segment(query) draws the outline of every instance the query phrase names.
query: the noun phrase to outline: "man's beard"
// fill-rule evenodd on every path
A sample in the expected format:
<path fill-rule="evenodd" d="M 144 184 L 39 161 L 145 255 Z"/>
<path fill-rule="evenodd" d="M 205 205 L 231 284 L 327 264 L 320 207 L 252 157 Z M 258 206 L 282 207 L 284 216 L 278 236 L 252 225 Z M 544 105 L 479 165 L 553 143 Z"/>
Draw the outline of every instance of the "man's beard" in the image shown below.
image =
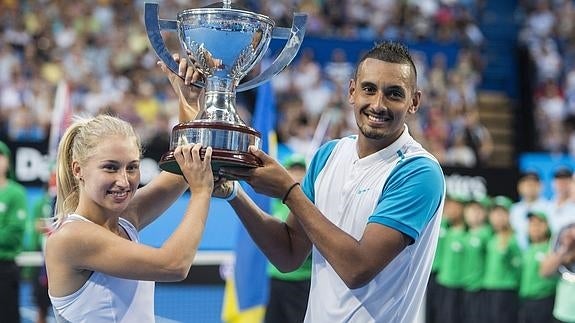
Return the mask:
<path fill-rule="evenodd" d="M 370 127 L 365 125 L 361 126 L 358 123 L 358 127 L 363 136 L 369 139 L 379 140 L 382 139 L 386 138 L 389 134 L 389 132 L 385 129 L 374 129 Z"/>

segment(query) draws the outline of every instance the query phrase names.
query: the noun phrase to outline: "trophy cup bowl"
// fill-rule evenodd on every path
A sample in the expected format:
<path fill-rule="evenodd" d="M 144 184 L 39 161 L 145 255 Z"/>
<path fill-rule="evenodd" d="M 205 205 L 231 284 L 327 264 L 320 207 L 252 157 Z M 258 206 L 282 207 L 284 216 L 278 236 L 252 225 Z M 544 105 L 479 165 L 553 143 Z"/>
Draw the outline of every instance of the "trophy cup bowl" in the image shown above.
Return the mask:
<path fill-rule="evenodd" d="M 239 116 L 236 109 L 236 93 L 256 87 L 281 72 L 295 57 L 304 37 L 306 14 L 295 14 L 291 29 L 275 27 L 275 23 L 267 16 L 240 9 L 231 8 L 230 1 L 224 1 L 222 9 L 214 6 L 184 10 L 178 13 L 176 21 L 158 19 L 158 3 L 145 3 L 145 17 L 146 31 L 152 47 L 158 56 L 172 72 L 178 74 L 178 65 L 165 47 L 160 30 L 176 31 L 185 57 L 204 75 L 205 83 L 193 84 L 205 88 L 205 95 L 200 111 L 194 120 L 177 124 L 172 130 L 169 151 L 163 155 L 159 163 L 160 169 L 181 175 L 181 171 L 173 155 L 175 147 L 189 143 L 201 143 L 202 147 L 212 146 L 212 170 L 217 174 L 220 167 L 256 167 L 261 165 L 261 161 L 247 151 L 251 144 L 261 149 L 262 142 L 260 133 L 255 129 L 246 125 Z M 239 83 L 263 58 L 273 38 L 287 39 L 286 45 L 272 64 L 258 76 L 242 84 Z M 201 156 L 206 151 L 203 147 Z"/>

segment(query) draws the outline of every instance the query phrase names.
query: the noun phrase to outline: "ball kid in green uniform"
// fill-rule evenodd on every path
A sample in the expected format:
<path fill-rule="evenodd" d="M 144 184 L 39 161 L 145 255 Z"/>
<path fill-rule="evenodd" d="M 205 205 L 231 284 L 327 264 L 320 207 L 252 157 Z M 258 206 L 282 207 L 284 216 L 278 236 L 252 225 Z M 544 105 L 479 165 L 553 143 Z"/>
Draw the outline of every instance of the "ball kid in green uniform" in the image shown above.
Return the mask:
<path fill-rule="evenodd" d="M 487 243 L 484 278 L 483 285 L 486 303 L 485 308 L 486 322 L 495 323 L 500 323 L 517 322 L 518 312 L 518 294 L 521 260 L 521 252 L 517 240 L 511 227 L 510 220 L 509 210 L 512 204 L 512 200 L 504 196 L 496 196 L 493 200 L 493 207 L 489 213 L 489 221 L 493 229 L 494 233 L 493 237 Z"/>
<path fill-rule="evenodd" d="M 445 235 L 442 239 L 441 245 L 439 266 L 437 276 L 437 281 L 441 288 L 441 298 L 439 302 L 438 322 L 453 323 L 461 322 L 463 313 L 463 300 L 462 296 L 463 290 L 463 281 L 464 275 L 461 269 L 464 261 L 464 244 L 466 229 L 463 214 L 464 206 L 467 200 L 461 197 L 454 196 L 450 198 L 452 205 L 448 207 L 446 203 L 444 216 L 448 226 Z"/>
<path fill-rule="evenodd" d="M 522 253 L 522 266 L 519 293 L 521 304 L 519 313 L 521 322 L 530 323 L 537 323 L 553 322 L 552 314 L 557 280 L 557 276 L 544 277 L 539 274 L 541 262 L 545 257 L 550 247 L 550 240 L 551 234 L 547 216 L 544 212 L 538 211 L 532 211 L 527 214 L 528 220 L 528 232 L 529 244 L 527 249 Z"/>
<path fill-rule="evenodd" d="M 474 198 L 465 205 L 464 213 L 464 217 L 467 227 L 467 231 L 464 240 L 464 260 L 462 270 L 464 275 L 463 280 L 464 289 L 463 296 L 464 300 L 463 315 L 466 323 L 479 323 L 484 322 L 484 296 L 482 290 L 487 243 L 491 238 L 493 232 L 487 221 L 487 214 L 491 205 L 491 199 L 486 196 L 481 198 Z"/>

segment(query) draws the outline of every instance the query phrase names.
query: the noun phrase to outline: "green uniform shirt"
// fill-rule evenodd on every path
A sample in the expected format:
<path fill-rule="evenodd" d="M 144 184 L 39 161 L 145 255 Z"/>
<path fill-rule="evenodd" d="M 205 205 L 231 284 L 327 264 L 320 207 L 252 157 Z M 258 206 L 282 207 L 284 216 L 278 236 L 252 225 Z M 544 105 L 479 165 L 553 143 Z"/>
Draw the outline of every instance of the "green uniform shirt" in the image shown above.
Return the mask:
<path fill-rule="evenodd" d="M 519 293 L 519 297 L 527 299 L 541 299 L 553 295 L 555 292 L 557 281 L 557 277 L 544 278 L 539 275 L 540 264 L 549 250 L 549 242 L 541 242 L 543 243 L 532 244 L 523 252 L 522 259 L 522 266 Z"/>
<path fill-rule="evenodd" d="M 6 186 L 0 188 L 0 260 L 14 260 L 21 249 L 24 229 L 27 212 L 26 211 L 26 194 L 23 186 L 9 179 Z"/>
<path fill-rule="evenodd" d="M 25 228 L 23 245 L 23 249 L 27 251 L 37 251 L 42 250 L 43 240 L 45 235 L 37 230 L 37 223 L 39 219 L 46 218 L 50 218 L 53 214 L 53 198 L 47 193 L 45 193 L 36 201 L 32 208 L 32 214 L 28 216 L 25 224 Z"/>
<path fill-rule="evenodd" d="M 435 255 L 432 264 L 431 268 L 431 272 L 434 273 L 438 272 L 440 265 L 441 259 L 441 255 L 443 251 L 444 239 L 447 233 L 448 227 L 447 223 L 446 221 L 442 219 L 440 223 L 440 230 L 439 232 Z"/>
<path fill-rule="evenodd" d="M 450 288 L 456 288 L 463 287 L 463 273 L 462 268 L 464 260 L 464 245 L 466 232 L 464 228 L 449 228 L 444 239 L 442 248 L 441 261 L 439 265 L 439 270 L 437 276 L 437 282 L 443 286 Z"/>
<path fill-rule="evenodd" d="M 521 265 L 521 253 L 518 244 L 514 235 L 510 237 L 505 245 L 502 245 L 500 236 L 496 234 L 487 242 L 485 272 L 483 282 L 483 288 L 491 290 L 504 290 L 517 289 L 519 286 L 519 281 Z"/>
<path fill-rule="evenodd" d="M 464 241 L 464 255 L 463 270 L 464 278 L 463 276 L 464 289 L 471 292 L 478 291 L 482 287 L 485 263 L 486 251 L 488 241 L 492 238 L 492 230 L 487 224 L 478 228 L 467 231 Z"/>
<path fill-rule="evenodd" d="M 574 304 L 575 286 L 575 276 L 572 274 L 564 273 L 559 280 L 557 286 L 554 308 L 553 312 L 553 316 L 557 319 L 564 322 L 575 322 L 575 308 Z"/>
<path fill-rule="evenodd" d="M 270 263 L 268 267 L 268 275 L 273 278 L 283 280 L 294 281 L 298 281 L 310 279 L 311 275 L 311 268 L 312 264 L 310 255 L 301 266 L 297 269 L 291 272 L 285 273 L 280 272 L 277 268 Z M 273 200 L 272 205 L 272 212 L 273 216 L 278 218 L 283 221 L 286 220 L 290 212 L 289 208 L 282 203 L 278 200 Z"/>

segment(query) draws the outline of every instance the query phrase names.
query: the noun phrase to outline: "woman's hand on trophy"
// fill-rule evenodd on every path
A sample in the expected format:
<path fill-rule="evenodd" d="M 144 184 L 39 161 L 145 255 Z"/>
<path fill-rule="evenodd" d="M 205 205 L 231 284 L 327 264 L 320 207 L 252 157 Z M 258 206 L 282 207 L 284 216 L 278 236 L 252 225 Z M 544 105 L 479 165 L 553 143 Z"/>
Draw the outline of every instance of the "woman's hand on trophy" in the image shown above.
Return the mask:
<path fill-rule="evenodd" d="M 207 146 L 203 159 L 200 155 L 200 152 L 202 148 L 202 144 L 187 144 L 185 145 L 176 147 L 174 151 L 174 157 L 176 160 L 189 187 L 192 194 L 205 193 L 212 193 L 214 186 L 214 178 L 211 166 L 212 148 Z"/>
<path fill-rule="evenodd" d="M 178 98 L 180 111 L 179 118 L 180 122 L 186 122 L 194 119 L 199 111 L 201 103 L 200 102 L 203 95 L 203 89 L 192 84 L 204 78 L 200 71 L 192 64 L 188 64 L 188 60 L 184 59 L 180 59 L 180 55 L 176 53 L 172 57 L 178 64 L 178 75 L 174 74 L 161 60 L 156 63 L 166 75 L 174 91 Z"/>
<path fill-rule="evenodd" d="M 254 146 L 249 146 L 249 152 L 262 161 L 262 166 L 253 168 L 227 167 L 221 168 L 219 172 L 223 177 L 234 178 L 247 182 L 258 193 L 277 198 L 284 198 L 287 192 L 295 183 L 292 177 L 285 168 L 269 155 Z"/>

